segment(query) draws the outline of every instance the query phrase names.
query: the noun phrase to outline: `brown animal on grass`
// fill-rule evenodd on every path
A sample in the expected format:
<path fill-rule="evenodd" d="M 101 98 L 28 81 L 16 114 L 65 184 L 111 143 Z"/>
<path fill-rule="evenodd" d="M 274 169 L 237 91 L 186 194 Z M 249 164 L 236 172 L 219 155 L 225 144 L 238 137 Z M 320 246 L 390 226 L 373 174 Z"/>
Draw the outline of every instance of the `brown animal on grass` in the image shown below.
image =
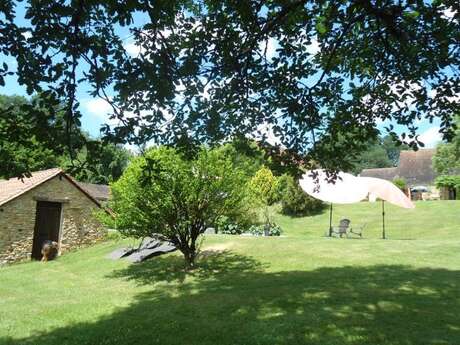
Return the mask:
<path fill-rule="evenodd" d="M 55 259 L 58 253 L 59 246 L 57 242 L 48 240 L 43 243 L 43 244 L 41 252 L 42 256 L 41 262 L 42 261 L 44 262 Z"/>

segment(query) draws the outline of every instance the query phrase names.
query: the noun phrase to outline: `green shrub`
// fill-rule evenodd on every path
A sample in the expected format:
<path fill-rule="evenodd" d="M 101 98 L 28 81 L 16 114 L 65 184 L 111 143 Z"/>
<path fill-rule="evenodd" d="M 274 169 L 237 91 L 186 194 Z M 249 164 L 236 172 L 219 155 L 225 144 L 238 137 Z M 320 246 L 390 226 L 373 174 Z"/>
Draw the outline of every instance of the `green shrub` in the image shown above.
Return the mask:
<path fill-rule="evenodd" d="M 258 170 L 249 182 L 248 186 L 250 190 L 255 201 L 259 203 L 262 206 L 267 206 L 273 204 L 276 195 L 278 180 L 273 174 L 271 170 L 264 166 Z"/>
<path fill-rule="evenodd" d="M 396 178 L 393 180 L 393 184 L 397 186 L 400 190 L 405 191 L 407 188 L 407 183 L 405 179 L 403 178 Z"/>
<path fill-rule="evenodd" d="M 226 234 L 237 235 L 241 234 L 243 232 L 241 228 L 238 224 L 230 223 L 225 225 L 220 229 L 220 230 L 222 234 Z"/>
<path fill-rule="evenodd" d="M 437 177 L 435 181 L 435 184 L 437 188 L 443 188 L 441 187 L 451 188 L 456 190 L 456 199 L 460 201 L 460 175 L 442 175 L 438 177 Z"/>
<path fill-rule="evenodd" d="M 248 228 L 251 225 L 245 224 L 241 224 L 233 219 L 232 219 L 228 217 L 221 217 L 218 221 L 216 225 L 217 229 L 218 232 L 224 234 L 238 235 L 244 232 L 244 229 Z"/>
<path fill-rule="evenodd" d="M 437 188 L 446 187 L 451 188 L 455 188 L 459 189 L 460 187 L 460 175 L 442 175 L 438 177 L 437 177 L 435 181 L 435 184 Z"/>
<path fill-rule="evenodd" d="M 281 195 L 282 213 L 286 215 L 297 216 L 306 216 L 321 213 L 326 208 L 326 204 L 319 200 L 311 197 L 304 192 L 300 187 L 297 181 L 295 181 L 293 177 L 288 175 L 283 175 L 280 179 L 280 185 L 283 185 L 284 190 L 279 191 Z"/>
<path fill-rule="evenodd" d="M 248 233 L 252 234 L 254 236 L 264 236 L 265 232 L 265 225 L 261 224 L 262 225 L 254 225 L 249 228 Z M 270 225 L 269 232 L 269 236 L 279 236 L 282 234 L 282 230 L 280 226 L 274 223 L 273 223 L 271 224 Z"/>
<path fill-rule="evenodd" d="M 278 182 L 275 189 L 273 198 L 275 202 L 282 202 L 284 194 L 285 194 L 292 179 L 290 175 L 286 174 L 284 174 L 279 177 L 278 178 Z"/>

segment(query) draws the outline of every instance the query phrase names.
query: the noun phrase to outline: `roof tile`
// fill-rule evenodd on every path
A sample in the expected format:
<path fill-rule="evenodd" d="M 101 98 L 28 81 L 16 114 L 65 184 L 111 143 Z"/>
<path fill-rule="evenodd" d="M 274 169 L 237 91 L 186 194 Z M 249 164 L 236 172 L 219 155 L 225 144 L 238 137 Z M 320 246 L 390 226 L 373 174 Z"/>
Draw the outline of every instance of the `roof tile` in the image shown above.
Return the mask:
<path fill-rule="evenodd" d="M 29 190 L 54 177 L 62 173 L 62 170 L 58 168 L 52 168 L 54 169 L 42 170 L 44 171 L 32 172 L 31 177 L 19 178 L 13 178 L 6 180 L 0 180 L 0 206 L 22 194 Z"/>

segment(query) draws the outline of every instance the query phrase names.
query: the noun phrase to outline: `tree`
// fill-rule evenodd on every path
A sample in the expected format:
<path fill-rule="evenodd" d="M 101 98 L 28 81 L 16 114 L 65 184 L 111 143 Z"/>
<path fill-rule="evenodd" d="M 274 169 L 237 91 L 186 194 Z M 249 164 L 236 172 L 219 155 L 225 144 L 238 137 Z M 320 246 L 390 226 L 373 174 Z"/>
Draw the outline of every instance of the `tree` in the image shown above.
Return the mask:
<path fill-rule="evenodd" d="M 403 150 L 407 150 L 411 148 L 407 145 L 398 143 L 398 141 L 393 137 L 389 135 L 386 136 L 382 138 L 382 145 L 386 152 L 389 160 L 391 161 L 392 166 L 396 166 L 399 164 L 400 152 Z"/>
<path fill-rule="evenodd" d="M 190 145 L 219 143 L 234 136 L 243 136 L 257 131 L 266 139 L 272 131 L 288 151 L 301 155 L 306 162 L 320 162 L 331 170 L 348 167 L 353 156 L 361 151 L 369 139 L 375 137 L 375 124 L 385 121 L 406 126 L 401 139 L 414 148 L 423 145 L 416 134 L 418 119 L 439 119 L 446 139 L 452 136 L 452 114 L 458 112 L 459 102 L 454 96 L 460 92 L 458 33 L 460 29 L 458 0 L 421 1 L 342 1 L 310 0 L 240 1 L 229 0 L 111 1 L 106 0 L 58 2 L 50 0 L 37 1 L 27 0 L 25 6 L 27 20 L 19 19 L 15 1 L 6 1 L 0 8 L 0 51 L 17 62 L 17 71 L 12 72 L 6 62 L 0 69 L 0 85 L 4 84 L 6 74 L 14 74 L 29 93 L 41 92 L 46 103 L 63 103 L 67 129 L 79 121 L 77 90 L 89 86 L 91 95 L 108 101 L 113 106 L 113 117 L 119 119 L 120 126 L 104 126 L 105 136 L 116 143 L 125 142 L 144 144 L 151 141 L 175 145 L 183 141 Z M 139 52 L 130 56 L 123 45 L 127 29 L 134 45 Z M 393 126 L 388 124 L 386 131 L 396 136 Z"/>
<path fill-rule="evenodd" d="M 292 176 L 285 174 L 280 179 L 280 184 L 282 187 L 282 195 L 281 197 L 282 213 L 287 215 L 296 216 L 308 216 L 317 214 L 322 212 L 326 206 L 326 204 L 319 200 L 311 197 L 302 190 L 296 180 Z"/>
<path fill-rule="evenodd" d="M 207 228 L 214 225 L 223 216 L 233 217 L 236 213 L 244 212 L 246 199 L 245 176 L 241 171 L 235 168 L 230 160 L 218 150 L 201 149 L 195 158 L 188 160 L 176 149 L 161 147 L 148 150 L 145 155 L 134 158 L 119 180 L 111 185 L 112 197 L 109 206 L 116 214 L 114 220 L 106 217 L 105 220 L 109 225 L 114 226 L 124 235 L 138 238 L 159 235 L 164 239 L 171 241 L 183 254 L 187 268 L 193 268 L 199 248 L 198 238 Z"/>
<path fill-rule="evenodd" d="M 409 146 L 403 144 L 399 144 L 390 136 L 386 136 L 384 137 L 379 137 L 368 142 L 367 146 L 354 160 L 352 172 L 359 174 L 363 169 L 376 168 L 384 168 L 397 166 L 399 162 L 400 151 L 404 149 L 409 149 Z"/>
<path fill-rule="evenodd" d="M 363 169 L 374 168 L 381 168 L 392 167 L 393 165 L 391 161 L 388 156 L 387 152 L 384 148 L 379 142 L 379 140 L 374 140 L 369 143 L 368 147 L 359 154 L 354 164 L 353 173 L 360 173 Z"/>
<path fill-rule="evenodd" d="M 122 146 L 91 138 L 88 134 L 83 132 L 79 124 L 73 124 L 71 140 L 73 148 L 77 149 L 73 155 L 69 154 L 65 123 L 63 113 L 55 112 L 56 107 L 51 110 L 40 108 L 39 97 L 35 97 L 30 100 L 20 96 L 10 96 L 0 95 L 0 159 L 2 163 L 0 167 L 0 178 L 8 178 L 20 175 L 24 172 L 29 172 L 51 168 L 60 167 L 71 172 L 74 177 L 83 182 L 107 183 L 120 177 L 132 154 Z M 43 113 L 47 126 L 42 128 L 39 123 L 40 117 L 27 118 L 27 110 L 30 106 L 38 113 Z"/>
<path fill-rule="evenodd" d="M 88 153 L 88 149 L 84 147 L 80 150 L 77 156 L 78 161 L 85 163 L 75 170 L 73 176 L 80 181 L 99 184 L 108 184 L 117 180 L 121 177 L 129 162 L 133 155 L 129 150 L 120 145 L 109 143 L 101 143 L 98 150 L 93 150 Z M 66 155 L 60 158 L 60 166 L 64 168 L 70 167 L 72 163 L 71 163 Z"/>
<path fill-rule="evenodd" d="M 245 139 L 236 139 L 219 147 L 222 153 L 232 161 L 233 165 L 243 172 L 246 176 L 249 181 L 262 166 L 268 162 L 263 151 L 257 146 L 256 142 Z"/>
<path fill-rule="evenodd" d="M 271 171 L 271 170 L 265 167 L 260 168 L 249 182 L 249 188 L 253 198 L 260 207 L 262 207 L 265 225 L 268 231 L 272 223 L 269 206 L 276 197 L 277 187 L 278 182 L 276 178 Z"/>
<path fill-rule="evenodd" d="M 457 130 L 454 138 L 451 143 L 443 143 L 438 145 L 437 148 L 436 153 L 433 157 L 433 166 L 436 172 L 440 175 L 449 175 L 456 174 L 460 173 L 460 116 L 458 116 L 456 120 Z"/>
<path fill-rule="evenodd" d="M 24 172 L 27 172 L 52 168 L 59 166 L 59 156 L 63 154 L 62 146 L 58 141 L 58 137 L 65 138 L 64 131 L 57 135 L 58 127 L 56 118 L 51 115 L 46 117 L 46 125 L 53 126 L 56 131 L 43 132 L 47 127 L 39 129 L 40 125 L 37 118 L 27 117 L 24 109 L 28 107 L 39 110 L 34 102 L 30 102 L 26 98 L 18 96 L 8 96 L 0 95 L 0 160 L 2 163 L 0 166 L 0 178 L 7 178 L 20 175 Z M 46 137 L 46 142 L 53 145 L 43 145 L 44 137 Z"/>

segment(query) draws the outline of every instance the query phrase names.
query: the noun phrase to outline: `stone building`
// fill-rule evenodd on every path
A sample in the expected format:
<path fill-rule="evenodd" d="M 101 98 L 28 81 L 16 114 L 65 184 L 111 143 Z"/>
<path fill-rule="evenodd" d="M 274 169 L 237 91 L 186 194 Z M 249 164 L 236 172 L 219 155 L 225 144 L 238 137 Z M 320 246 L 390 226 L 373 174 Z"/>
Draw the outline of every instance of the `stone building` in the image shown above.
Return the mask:
<path fill-rule="evenodd" d="M 401 151 L 400 155 L 399 164 L 397 167 L 386 168 L 364 169 L 359 176 L 370 177 L 376 177 L 391 181 L 397 178 L 404 178 L 406 181 L 409 187 L 420 185 L 428 186 L 433 185 L 436 177 L 435 171 L 433 170 L 432 163 L 432 159 L 437 150 L 434 149 L 421 149 L 417 151 Z"/>
<path fill-rule="evenodd" d="M 88 187 L 84 188 L 70 176 L 59 169 L 52 169 L 32 173 L 32 177 L 20 179 L 15 178 L 0 181 L 0 264 L 27 259 L 40 259 L 42 243 L 46 240 L 58 241 L 60 253 L 84 245 L 96 242 L 105 235 L 106 229 L 94 218 L 94 212 L 102 208 L 101 202 L 91 194 Z M 101 199 L 109 194 L 97 196 Z"/>

